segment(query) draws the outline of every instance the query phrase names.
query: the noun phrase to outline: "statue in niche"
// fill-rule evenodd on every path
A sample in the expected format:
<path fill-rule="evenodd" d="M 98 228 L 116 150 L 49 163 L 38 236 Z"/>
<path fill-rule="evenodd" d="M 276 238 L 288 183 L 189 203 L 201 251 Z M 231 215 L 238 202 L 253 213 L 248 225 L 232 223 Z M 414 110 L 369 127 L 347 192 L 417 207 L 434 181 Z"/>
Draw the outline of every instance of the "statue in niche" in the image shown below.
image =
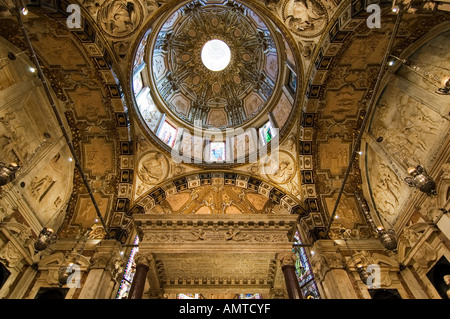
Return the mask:
<path fill-rule="evenodd" d="M 443 279 L 445 283 L 448 287 L 447 291 L 446 292 L 448 299 L 450 299 L 450 275 L 445 275 L 443 278 Z"/>

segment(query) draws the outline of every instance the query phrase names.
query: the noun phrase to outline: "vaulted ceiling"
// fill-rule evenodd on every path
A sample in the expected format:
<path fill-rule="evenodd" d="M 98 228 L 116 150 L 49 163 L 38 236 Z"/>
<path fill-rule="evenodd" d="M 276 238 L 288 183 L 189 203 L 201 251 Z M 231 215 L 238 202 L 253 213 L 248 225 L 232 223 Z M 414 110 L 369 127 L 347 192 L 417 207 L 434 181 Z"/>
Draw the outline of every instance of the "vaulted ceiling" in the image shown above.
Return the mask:
<path fill-rule="evenodd" d="M 385 146 L 366 139 L 367 153 L 353 164 L 331 231 L 332 236 L 339 237 L 341 227 L 354 230 L 362 238 L 373 236 L 366 217 L 360 213 L 353 194 L 361 187 L 381 213 L 379 218 L 395 223 L 402 202 L 407 196 L 407 185 L 400 186 L 405 167 L 439 155 L 440 146 L 448 145 L 448 98 L 433 97 L 431 108 L 441 105 L 436 115 L 425 111 L 413 90 L 406 88 L 399 93 L 397 87 L 412 82 L 426 90 L 431 90 L 413 74 L 405 74 L 406 68 L 396 67 L 399 77 L 386 79 L 382 87 L 384 92 L 374 90 L 397 16 L 390 11 L 391 3 L 381 2 L 382 11 L 381 28 L 368 28 L 364 1 L 321 1 L 315 0 L 241 1 L 266 20 L 284 45 L 273 51 L 285 60 L 297 77 L 296 92 L 285 102 L 275 103 L 271 114 L 277 123 L 286 115 L 280 127 L 280 162 L 269 172 L 270 162 L 236 163 L 229 165 L 199 165 L 173 161 L 169 150 L 141 118 L 132 89 L 136 58 L 146 61 L 149 51 L 140 50 L 155 26 L 187 2 L 125 0 L 103 1 L 81 1 L 82 22 L 80 28 L 70 29 L 66 26 L 70 1 L 31 1 L 25 24 L 45 75 L 51 85 L 59 111 L 63 116 L 99 208 L 111 231 L 111 236 L 125 243 L 133 232 L 132 215 L 144 212 L 191 214 L 245 214 L 290 213 L 299 214 L 305 241 L 323 238 L 350 159 L 352 148 L 372 96 L 376 94 L 379 106 L 366 136 L 384 137 Z M 73 237 L 97 222 L 96 210 L 77 170 L 67 175 L 67 163 L 60 167 L 57 159 L 70 157 L 67 149 L 52 153 L 37 147 L 45 134 L 37 128 L 32 133 L 15 103 L 0 106 L 0 139 L 4 139 L 2 146 L 9 145 L 17 158 L 0 160 L 17 160 L 25 166 L 27 153 L 47 154 L 48 160 L 40 167 L 28 163 L 27 174 L 17 179 L 14 186 L 21 190 L 31 210 L 55 212 L 55 205 L 63 217 L 59 219 L 41 218 L 40 223 L 55 223 L 61 237 Z M 448 69 L 448 34 L 450 14 L 435 9 L 416 14 L 404 14 L 393 44 L 391 55 L 408 59 L 417 50 L 413 59 L 429 65 L 429 72 L 436 72 L 436 65 Z M 16 19 L 5 13 L 0 21 L 0 36 L 10 43 L 3 43 L 2 53 L 28 51 Z M 180 94 L 172 90 L 164 97 L 170 102 L 192 93 L 195 75 L 191 74 Z M 238 126 L 245 122 L 250 113 L 243 111 L 237 120 L 227 117 L 206 124 Z M 263 57 L 263 62 L 255 60 L 268 79 L 270 70 L 263 67 L 271 55 L 270 50 L 251 49 L 255 57 Z M 396 169 L 388 160 L 379 158 L 377 147 L 388 150 L 398 164 L 407 158 L 412 160 Z M 7 67 L 1 70 L 3 90 L 7 79 L 14 83 L 21 83 L 25 78 L 13 77 Z M 168 59 L 175 77 L 191 59 L 185 56 L 180 68 L 169 54 Z M 435 144 L 420 144 L 413 134 L 432 134 Z M 32 98 L 21 105 L 23 114 L 34 114 L 33 105 L 46 102 L 34 102 Z M 57 146 L 61 135 L 55 129 L 45 141 Z M 238 86 L 239 79 L 230 76 L 211 83 L 230 83 Z M 44 124 L 51 128 L 50 115 L 40 117 L 34 127 Z M 393 150 L 396 144 L 405 142 L 405 135 L 412 144 L 401 151 Z M 383 193 L 373 189 L 385 187 L 379 180 L 398 186 Z M 190 29 L 175 29 L 175 34 L 185 41 Z M 28 138 L 29 142 L 22 145 L 17 141 L 11 144 L 8 139 Z M 251 88 L 247 93 L 255 93 L 263 101 L 270 99 Z M 24 129 L 11 138 L 11 127 Z M 431 62 L 422 56 L 432 55 L 441 49 Z M 395 130 L 402 131 L 402 138 L 395 140 Z M 35 85 L 39 86 L 36 75 L 29 75 Z M 421 131 L 416 128 L 414 120 L 422 122 Z M 377 176 L 387 164 L 385 177 Z M 228 33 L 241 30 L 232 24 Z M 59 182 L 74 188 L 54 187 Z M 290 105 L 288 113 L 277 105 Z M 396 105 L 402 105 L 403 114 L 396 111 Z M 184 54 L 197 54 L 199 50 L 193 49 Z M 287 86 L 287 72 L 281 80 Z M 400 192 L 403 198 L 391 197 Z M 15 115 L 5 121 L 7 113 Z M 396 207 L 387 207 L 386 198 L 389 202 Z M 449 76 L 442 71 L 437 77 Z"/>

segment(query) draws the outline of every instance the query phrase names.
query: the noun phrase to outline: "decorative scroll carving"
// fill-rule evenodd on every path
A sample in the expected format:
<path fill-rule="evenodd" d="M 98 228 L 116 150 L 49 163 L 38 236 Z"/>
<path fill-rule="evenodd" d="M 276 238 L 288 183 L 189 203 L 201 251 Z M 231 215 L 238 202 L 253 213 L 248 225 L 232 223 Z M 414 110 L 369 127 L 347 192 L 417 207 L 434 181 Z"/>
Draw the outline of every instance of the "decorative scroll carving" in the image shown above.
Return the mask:
<path fill-rule="evenodd" d="M 8 267 L 12 268 L 16 267 L 23 258 L 22 254 L 20 252 L 12 242 L 9 242 L 3 246 L 0 251 L 0 259 L 6 261 Z"/>
<path fill-rule="evenodd" d="M 269 234 L 240 231 L 236 229 L 224 230 L 206 230 L 198 229 L 191 232 L 177 234 L 157 233 L 146 233 L 144 236 L 143 241 L 160 243 L 175 242 L 197 242 L 201 241 L 210 242 L 259 242 L 263 243 L 284 242 L 289 242 L 287 236 L 283 234 Z"/>

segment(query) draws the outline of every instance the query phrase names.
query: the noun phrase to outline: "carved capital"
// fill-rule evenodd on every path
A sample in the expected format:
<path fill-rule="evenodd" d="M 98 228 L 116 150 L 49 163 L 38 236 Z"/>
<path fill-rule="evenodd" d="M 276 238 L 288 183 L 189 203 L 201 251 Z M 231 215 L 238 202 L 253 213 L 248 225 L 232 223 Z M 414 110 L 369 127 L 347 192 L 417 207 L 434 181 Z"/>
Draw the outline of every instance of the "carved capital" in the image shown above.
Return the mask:
<path fill-rule="evenodd" d="M 270 291 L 270 299 L 286 299 L 288 298 L 287 293 L 285 289 L 280 289 L 272 288 Z"/>
<path fill-rule="evenodd" d="M 163 289 L 150 289 L 147 293 L 150 299 L 163 299 L 164 297 L 164 293 Z"/>
<path fill-rule="evenodd" d="M 326 274 L 330 269 L 330 267 L 326 259 L 322 254 L 318 254 L 316 253 L 310 260 L 310 264 L 316 280 L 320 282 L 324 280 Z"/>
<path fill-rule="evenodd" d="M 151 260 L 151 256 L 150 256 L 147 254 L 137 253 L 135 257 L 135 260 L 136 266 L 143 266 L 150 267 Z"/>
<path fill-rule="evenodd" d="M 277 257 L 280 262 L 280 265 L 282 268 L 286 266 L 294 266 L 297 258 L 296 257 L 294 253 L 281 253 L 283 254 L 278 254 L 278 256 Z"/>

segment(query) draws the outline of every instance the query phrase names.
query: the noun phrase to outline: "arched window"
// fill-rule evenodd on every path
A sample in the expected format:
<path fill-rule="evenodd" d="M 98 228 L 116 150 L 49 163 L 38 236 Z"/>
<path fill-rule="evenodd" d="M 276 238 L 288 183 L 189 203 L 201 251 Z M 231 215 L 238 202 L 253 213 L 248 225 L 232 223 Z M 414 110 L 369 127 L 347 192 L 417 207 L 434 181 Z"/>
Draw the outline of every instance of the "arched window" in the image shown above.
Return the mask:
<path fill-rule="evenodd" d="M 137 246 L 139 242 L 139 240 L 138 236 L 136 236 L 134 242 L 134 246 L 131 251 L 126 267 L 124 273 L 116 298 L 117 299 L 126 299 L 128 296 L 136 269 L 135 258 L 135 256 L 139 249 Z"/>
<path fill-rule="evenodd" d="M 36 295 L 35 299 L 65 299 L 65 297 L 69 289 L 67 288 L 59 288 L 47 287 L 43 287 L 42 286 Z"/>
<path fill-rule="evenodd" d="M 297 258 L 296 265 L 296 272 L 302 294 L 305 299 L 320 299 L 320 295 L 316 285 L 312 271 L 306 253 L 305 248 L 301 246 L 303 244 L 300 238 L 299 232 L 297 231 L 294 237 L 293 251 Z"/>

